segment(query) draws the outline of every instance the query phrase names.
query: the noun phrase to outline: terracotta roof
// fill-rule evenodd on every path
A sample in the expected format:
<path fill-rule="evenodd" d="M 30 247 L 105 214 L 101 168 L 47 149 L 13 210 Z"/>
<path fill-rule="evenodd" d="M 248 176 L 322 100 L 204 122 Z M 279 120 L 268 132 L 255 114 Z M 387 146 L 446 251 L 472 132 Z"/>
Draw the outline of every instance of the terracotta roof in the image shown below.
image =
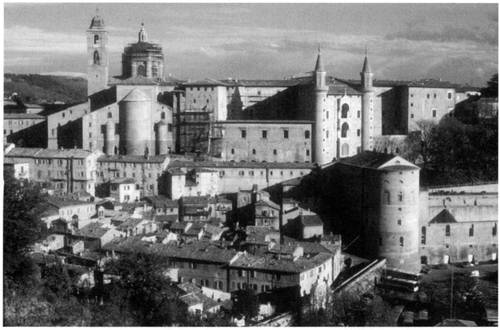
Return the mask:
<path fill-rule="evenodd" d="M 142 219 L 130 218 L 128 219 L 118 226 L 117 225 L 117 230 L 121 230 L 119 231 L 126 230 L 132 228 L 134 228 L 140 223 L 143 221 Z"/>
<path fill-rule="evenodd" d="M 143 156 L 137 155 L 113 155 L 109 156 L 107 155 L 103 155 L 98 158 L 98 162 L 107 162 L 130 163 L 163 163 L 168 157 L 168 155 L 152 155 L 147 158 Z"/>
<path fill-rule="evenodd" d="M 301 273 L 318 266 L 322 264 L 327 260 L 332 258 L 332 254 L 320 253 L 310 258 L 299 258 L 294 261 L 287 258 L 283 258 L 279 259 L 275 256 L 255 256 L 250 254 L 244 253 L 229 267 L 264 270 L 276 272 L 293 273 Z"/>
<path fill-rule="evenodd" d="M 477 325 L 475 322 L 467 320 L 453 319 L 446 319 L 436 325 L 436 327 L 477 327 Z"/>
<path fill-rule="evenodd" d="M 172 175 L 184 175 L 187 173 L 184 173 L 181 169 L 177 168 L 172 168 L 167 170 L 169 171 L 168 172 Z"/>
<path fill-rule="evenodd" d="M 94 205 L 95 207 L 96 202 L 86 201 L 82 201 L 71 198 L 61 198 L 54 196 L 49 196 L 46 198 L 47 202 L 56 207 L 59 208 L 70 206 L 87 205 Z"/>
<path fill-rule="evenodd" d="M 429 221 L 429 224 L 433 223 L 456 223 L 457 221 L 454 217 L 447 209 L 443 209 L 440 213 L 437 214 L 434 218 Z"/>
<path fill-rule="evenodd" d="M 299 218 L 303 226 L 323 226 L 323 222 L 322 221 L 318 215 L 299 215 Z"/>
<path fill-rule="evenodd" d="M 109 183 L 114 184 L 134 184 L 136 181 L 134 179 L 128 178 L 116 178 Z"/>
<path fill-rule="evenodd" d="M 148 203 L 153 204 L 157 206 L 161 206 L 174 208 L 179 206 L 179 204 L 178 200 L 172 200 L 162 195 L 158 195 L 156 196 L 147 196 L 144 198 Z"/>
<path fill-rule="evenodd" d="M 8 157 L 33 157 L 40 151 L 44 149 L 39 148 L 14 148 L 8 152 L 5 156 Z"/>
<path fill-rule="evenodd" d="M 208 204 L 210 196 L 186 196 L 184 197 L 182 197 L 182 202 L 184 205 L 189 204 L 202 205 L 204 206 Z"/>
<path fill-rule="evenodd" d="M 167 222 L 174 222 L 178 220 L 179 216 L 178 214 L 175 214 L 171 215 L 155 215 L 154 220 L 156 222 L 164 223 Z"/>
<path fill-rule="evenodd" d="M 180 245 L 173 243 L 164 244 L 158 243 L 145 242 L 134 236 L 125 239 L 121 238 L 115 238 L 107 244 L 103 246 L 103 250 L 122 252 L 139 252 L 155 254 L 162 256 L 191 260 L 195 260 L 218 263 L 228 263 L 239 253 L 232 250 L 224 250 L 209 242 L 190 242 Z"/>
<path fill-rule="evenodd" d="M 95 238 L 100 238 L 110 230 L 109 228 L 103 227 L 102 223 L 95 222 L 91 223 L 76 231 L 75 235 L 78 236 L 88 237 Z"/>
<path fill-rule="evenodd" d="M 183 230 L 188 226 L 189 222 L 173 222 L 169 229 L 172 230 Z"/>
<path fill-rule="evenodd" d="M 196 292 L 202 292 L 202 289 L 197 286 L 197 285 L 190 282 L 186 282 L 184 283 L 178 284 L 177 287 L 186 293 L 186 294 Z"/>
<path fill-rule="evenodd" d="M 290 163 L 268 162 L 207 162 L 209 161 L 201 162 L 187 161 L 177 160 L 173 160 L 168 164 L 169 172 L 171 168 L 179 168 L 183 167 L 188 168 L 196 168 L 200 167 L 209 168 L 246 168 L 250 169 L 257 168 L 268 168 L 272 169 L 276 168 L 299 169 L 310 169 L 314 168 L 314 165 L 310 163 Z"/>
<path fill-rule="evenodd" d="M 280 208 L 280 206 L 275 203 L 271 201 L 270 201 L 261 200 L 255 203 L 256 206 L 268 206 L 273 208 L 277 210 L 281 209 Z"/>
<path fill-rule="evenodd" d="M 81 149 L 66 149 L 62 150 L 56 149 L 43 149 L 35 155 L 34 158 L 85 158 L 91 155 L 93 153 L 92 152 Z"/>
<path fill-rule="evenodd" d="M 344 158 L 339 161 L 345 164 L 363 167 L 376 168 L 381 166 L 396 157 L 395 155 L 370 151 L 365 151 L 352 157 Z"/>
<path fill-rule="evenodd" d="M 37 114 L 19 113 L 4 113 L 4 120 L 15 119 L 37 119 L 44 120 L 47 119 L 43 116 Z"/>

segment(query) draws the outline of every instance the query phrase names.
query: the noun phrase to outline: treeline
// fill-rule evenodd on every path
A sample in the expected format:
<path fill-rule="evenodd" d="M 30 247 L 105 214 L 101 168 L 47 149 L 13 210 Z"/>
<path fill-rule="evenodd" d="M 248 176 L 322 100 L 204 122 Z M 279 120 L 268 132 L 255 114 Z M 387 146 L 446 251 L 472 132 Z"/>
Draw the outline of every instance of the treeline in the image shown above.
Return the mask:
<path fill-rule="evenodd" d="M 33 103 L 37 104 L 52 103 L 57 101 L 67 103 L 77 103 L 86 101 L 87 97 L 87 83 L 86 79 L 79 77 L 53 76 L 48 75 L 26 74 L 4 74 L 4 96 L 10 96 L 16 92 L 18 99 L 25 103 Z"/>

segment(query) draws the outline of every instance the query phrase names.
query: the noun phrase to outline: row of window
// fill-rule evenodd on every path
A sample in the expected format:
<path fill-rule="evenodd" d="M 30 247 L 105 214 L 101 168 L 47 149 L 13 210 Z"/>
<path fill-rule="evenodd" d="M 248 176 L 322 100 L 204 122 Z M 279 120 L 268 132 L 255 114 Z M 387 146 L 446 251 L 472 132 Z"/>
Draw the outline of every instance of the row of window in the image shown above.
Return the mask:
<path fill-rule="evenodd" d="M 261 138 L 263 139 L 267 139 L 268 137 L 268 130 L 262 130 L 261 133 Z M 289 131 L 288 129 L 284 129 L 283 132 L 283 138 L 285 139 L 289 139 Z M 247 130 L 243 129 L 241 131 L 241 137 L 242 139 L 246 139 L 247 135 Z M 307 129 L 304 133 L 304 138 L 306 139 L 310 139 L 310 131 L 308 130 Z"/>
<path fill-rule="evenodd" d="M 64 159 L 35 159 L 35 164 L 40 165 L 38 164 L 55 165 L 64 165 L 66 164 L 66 160 Z M 84 160 L 82 159 L 73 160 L 76 165 L 84 165 Z"/>
<path fill-rule="evenodd" d="M 19 120 L 19 122 L 16 120 L 8 120 L 8 125 L 17 125 L 24 126 L 25 123 L 28 127 L 30 125 L 29 120 Z M 33 120 L 31 125 L 35 125 L 37 123 Z"/>
<path fill-rule="evenodd" d="M 252 149 L 252 155 L 256 155 L 257 153 L 256 149 Z M 310 151 L 308 148 L 306 151 L 306 156 L 310 156 Z M 231 150 L 231 155 L 234 155 L 235 154 L 235 150 L 233 147 Z M 277 149 L 273 149 L 273 155 L 277 155 Z"/>
<path fill-rule="evenodd" d="M 54 174 L 54 177 L 59 178 L 63 178 L 66 176 L 66 172 L 64 171 L 55 171 L 52 173 L 53 172 L 49 170 L 47 171 L 47 175 L 49 178 L 53 177 L 52 174 Z M 82 178 L 85 177 L 85 172 L 75 172 L 74 175 L 75 176 Z M 37 178 L 41 180 L 43 176 L 43 172 L 40 170 L 38 170 L 37 174 Z"/>
<path fill-rule="evenodd" d="M 139 165 L 139 163 L 133 163 L 111 162 L 108 163 L 100 162 L 99 161 L 98 166 L 102 167 L 106 165 L 106 164 L 111 168 L 116 168 L 120 167 L 125 168 L 129 167 L 136 168 L 137 165 Z M 152 163 L 140 163 L 141 164 L 142 164 L 149 169 L 152 167 Z M 160 163 L 154 163 L 153 166 L 159 169 L 161 168 L 162 164 Z"/>
<path fill-rule="evenodd" d="M 252 171 L 248 171 L 248 175 L 251 176 L 255 176 L 255 171 L 251 170 Z M 240 171 L 238 172 L 239 176 L 245 176 L 245 171 Z M 219 175 L 222 176 L 226 175 L 225 174 L 225 171 L 219 171 Z M 264 176 L 265 174 L 265 172 L 264 171 L 260 171 L 260 176 Z M 291 171 L 289 173 L 290 176 L 293 176 L 295 172 Z M 274 175 L 274 171 L 269 171 L 269 175 Z M 284 171 L 280 171 L 280 174 L 278 175 L 282 176 L 284 175 Z M 303 171 L 301 171 L 299 173 L 301 177 L 303 175 Z"/>
<path fill-rule="evenodd" d="M 426 243 L 426 228 L 424 225 L 421 229 L 421 244 L 425 245 Z M 450 225 L 446 225 L 445 228 L 445 236 L 447 237 L 451 237 L 451 229 Z M 474 237 L 474 226 L 473 223 L 469 229 L 469 237 Z M 497 234 L 497 224 L 494 224 L 493 228 L 492 226 L 492 236 L 496 236 Z"/>

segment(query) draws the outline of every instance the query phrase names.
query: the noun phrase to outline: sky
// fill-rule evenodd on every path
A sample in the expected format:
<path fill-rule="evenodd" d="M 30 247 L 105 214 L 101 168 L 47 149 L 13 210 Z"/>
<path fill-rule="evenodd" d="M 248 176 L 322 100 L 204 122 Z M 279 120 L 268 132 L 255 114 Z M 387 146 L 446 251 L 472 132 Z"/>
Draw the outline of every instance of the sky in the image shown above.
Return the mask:
<path fill-rule="evenodd" d="M 327 75 L 348 79 L 358 79 L 367 49 L 375 79 L 407 80 L 433 78 L 481 87 L 498 71 L 498 4 L 430 3 L 399 4 L 379 3 L 155 3 L 16 3 L 4 3 L 4 73 L 19 73 L 86 72 L 86 32 L 97 9 L 109 32 L 109 51 L 110 75 L 121 75 L 121 55 L 126 44 L 137 42 L 138 34 L 143 21 L 150 42 L 162 44 L 165 59 L 164 73 L 180 79 L 200 80 L 205 78 L 222 79 L 281 79 L 314 70 L 319 44 Z"/>

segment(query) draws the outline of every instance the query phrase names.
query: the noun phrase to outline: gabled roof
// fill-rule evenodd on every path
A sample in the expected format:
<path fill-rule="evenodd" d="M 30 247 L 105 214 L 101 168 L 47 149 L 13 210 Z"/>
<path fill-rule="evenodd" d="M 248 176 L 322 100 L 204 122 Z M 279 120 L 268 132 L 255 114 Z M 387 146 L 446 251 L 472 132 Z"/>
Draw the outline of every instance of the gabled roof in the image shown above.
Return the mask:
<path fill-rule="evenodd" d="M 91 155 L 93 153 L 92 152 L 80 149 L 66 149 L 62 150 L 58 149 L 43 149 L 35 155 L 34 158 L 85 158 Z"/>
<path fill-rule="evenodd" d="M 103 227 L 102 223 L 95 222 L 91 223 L 76 231 L 75 235 L 78 236 L 88 237 L 95 238 L 100 238 L 110 230 L 110 228 Z"/>
<path fill-rule="evenodd" d="M 130 178 L 116 178 L 109 183 L 114 184 L 134 184 L 135 182 L 135 180 Z"/>
<path fill-rule="evenodd" d="M 301 273 L 318 266 L 322 264 L 328 259 L 332 258 L 332 254 L 320 253 L 310 258 L 299 258 L 294 261 L 290 259 L 284 258 L 278 259 L 277 257 L 269 255 L 263 256 L 257 256 L 245 253 L 244 253 L 230 266 L 233 267 L 251 269 L 265 270 L 270 271 L 288 273 Z"/>
<path fill-rule="evenodd" d="M 434 217 L 429 223 L 429 224 L 440 223 L 456 223 L 457 221 L 454 217 L 447 209 L 444 209 Z"/>
<path fill-rule="evenodd" d="M 32 157 L 40 151 L 44 149 L 38 148 L 14 148 L 8 152 L 5 156 L 6 157 Z"/>
<path fill-rule="evenodd" d="M 309 226 L 323 226 L 323 222 L 322 221 L 318 215 L 299 215 L 298 219 L 299 218 L 301 222 L 301 223 L 304 227 Z"/>
<path fill-rule="evenodd" d="M 210 197 L 208 196 L 184 196 L 186 197 L 182 197 L 182 202 L 185 206 L 187 204 L 204 205 L 202 206 L 208 205 Z"/>
<path fill-rule="evenodd" d="M 370 151 L 365 151 L 361 153 L 351 157 L 341 159 L 340 163 L 353 166 L 363 167 L 375 169 L 386 170 L 419 170 L 419 167 L 407 161 L 399 156 L 389 154 Z"/>
<path fill-rule="evenodd" d="M 270 201 L 261 200 L 255 203 L 256 206 L 268 206 L 277 210 L 281 209 L 280 208 L 277 204 L 271 201 Z"/>
<path fill-rule="evenodd" d="M 68 206 L 89 205 L 94 205 L 97 203 L 90 201 L 82 201 L 71 198 L 67 198 L 65 197 L 61 198 L 51 195 L 53 196 L 48 196 L 46 199 L 48 203 L 58 208 L 66 207 Z"/>

